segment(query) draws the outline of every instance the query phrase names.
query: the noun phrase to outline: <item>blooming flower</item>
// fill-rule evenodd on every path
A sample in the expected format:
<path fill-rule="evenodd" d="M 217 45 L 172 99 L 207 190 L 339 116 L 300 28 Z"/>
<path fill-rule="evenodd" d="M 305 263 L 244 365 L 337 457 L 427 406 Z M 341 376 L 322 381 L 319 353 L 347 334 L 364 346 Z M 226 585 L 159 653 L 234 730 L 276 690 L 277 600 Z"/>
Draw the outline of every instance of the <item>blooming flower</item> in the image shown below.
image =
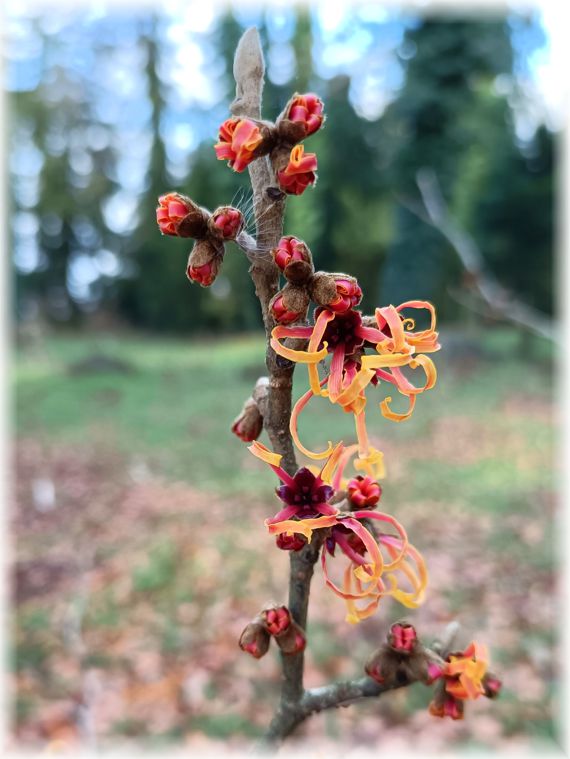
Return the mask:
<path fill-rule="evenodd" d="M 214 147 L 218 160 L 228 160 L 228 164 L 235 172 L 242 172 L 257 156 L 256 151 L 262 143 L 264 138 L 259 126 L 254 121 L 247 119 L 230 118 L 221 125 L 219 131 L 219 141 Z"/>
<path fill-rule="evenodd" d="M 501 688 L 502 683 L 498 678 L 487 671 L 488 663 L 488 654 L 487 647 L 476 642 L 472 642 L 463 652 L 456 652 L 448 655 L 442 668 L 436 673 L 432 673 L 433 679 L 440 678 L 434 696 L 429 708 L 430 713 L 435 716 L 442 717 L 448 716 L 455 720 L 463 719 L 464 701 L 477 699 L 482 695 L 492 699 L 497 696 Z"/>
<path fill-rule="evenodd" d="M 347 603 L 347 620 L 354 623 L 373 614 L 383 596 L 391 595 L 409 608 L 421 604 L 427 581 L 427 573 L 421 556 L 409 542 L 403 527 L 390 515 L 369 510 L 341 513 L 328 502 L 335 493 L 332 483 L 339 480 L 338 471 L 344 463 L 342 444 L 338 444 L 317 476 L 305 467 L 292 478 L 280 466 L 281 457 L 256 441 L 249 449 L 255 456 L 268 463 L 284 484 L 276 492 L 287 505 L 276 516 L 265 521 L 270 534 L 303 535 L 310 543 L 314 529 L 332 528 L 321 556 L 322 566 L 326 584 Z M 327 555 L 335 556 L 336 546 L 349 561 L 345 570 L 342 587 L 336 584 L 328 572 Z M 391 526 L 398 534 L 382 533 L 373 535 L 360 520 L 371 520 Z M 401 570 L 402 578 L 411 585 L 411 590 L 402 590 L 395 572 Z M 361 601 L 367 602 L 363 608 L 356 604 Z M 389 560 L 384 559 L 383 550 Z"/>
<path fill-rule="evenodd" d="M 408 301 L 397 307 L 390 306 L 376 310 L 375 327 L 364 321 L 360 312 L 351 308 L 343 313 L 336 313 L 328 307 L 317 308 L 313 327 L 277 327 L 273 330 L 271 344 L 276 353 L 292 361 L 308 365 L 310 390 L 297 401 L 292 414 L 290 428 L 297 447 L 310 458 L 321 459 L 331 454 L 331 443 L 325 451 L 318 453 L 306 449 L 299 440 L 297 429 L 299 415 L 313 396 L 322 396 L 339 405 L 346 411 L 354 414 L 361 459 L 371 455 L 365 423 L 366 386 L 383 381 L 394 385 L 400 394 L 408 398 L 409 409 L 402 413 L 393 411 L 390 406 L 392 399 L 389 395 L 379 405 L 384 417 L 394 421 L 403 421 L 411 416 L 417 395 L 433 387 L 437 377 L 435 366 L 426 353 L 440 349 L 435 328 L 435 310 L 430 303 L 422 301 Z M 431 327 L 421 331 L 414 331 L 415 323 L 413 319 L 404 317 L 401 312 L 409 309 L 427 309 L 431 316 Z M 419 386 L 413 384 L 401 371 L 404 366 L 414 369 L 421 368 L 425 375 L 425 383 Z M 309 339 L 306 350 L 292 350 L 280 341 L 288 337 Z M 330 367 L 323 380 L 319 378 L 317 365 L 331 353 Z"/>
<path fill-rule="evenodd" d="M 324 118 L 323 112 L 324 106 L 320 98 L 315 93 L 307 93 L 303 95 L 295 95 L 291 101 L 286 116 L 289 120 L 304 124 L 306 136 L 310 135 L 317 131 L 322 125 Z"/>
<path fill-rule="evenodd" d="M 312 153 L 304 153 L 304 147 L 301 145 L 296 145 L 291 151 L 288 164 L 285 168 L 278 172 L 277 176 L 279 184 L 282 190 L 288 194 L 301 195 L 309 185 L 313 185 L 316 180 L 317 160 L 316 154 Z"/>

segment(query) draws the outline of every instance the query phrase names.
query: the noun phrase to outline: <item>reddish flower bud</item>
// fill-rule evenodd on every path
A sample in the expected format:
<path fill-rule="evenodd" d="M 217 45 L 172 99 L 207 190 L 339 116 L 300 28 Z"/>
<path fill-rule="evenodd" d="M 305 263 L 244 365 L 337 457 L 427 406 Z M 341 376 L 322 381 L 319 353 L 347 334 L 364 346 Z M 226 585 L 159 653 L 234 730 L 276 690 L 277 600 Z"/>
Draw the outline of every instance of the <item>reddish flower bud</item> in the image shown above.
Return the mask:
<path fill-rule="evenodd" d="M 254 620 L 247 625 L 240 636 L 239 645 L 241 649 L 258 659 L 265 655 L 269 647 L 270 641 L 270 636 L 262 622 Z"/>
<path fill-rule="evenodd" d="M 306 645 L 306 637 L 304 631 L 292 619 L 290 625 L 282 632 L 275 636 L 275 640 L 283 653 L 289 655 L 293 655 L 299 653 L 305 649 Z"/>
<path fill-rule="evenodd" d="M 264 610 L 261 614 L 265 621 L 266 629 L 270 634 L 276 636 L 288 629 L 292 621 L 289 610 L 284 606 L 280 607 L 275 607 Z"/>
<path fill-rule="evenodd" d="M 444 672 L 442 665 L 432 661 L 430 661 L 427 666 L 427 677 L 426 684 L 429 685 L 433 683 L 436 680 L 443 676 Z"/>
<path fill-rule="evenodd" d="M 492 674 L 489 673 L 484 676 L 483 680 L 484 694 L 487 698 L 496 698 L 499 694 L 502 688 L 502 681 Z"/>
<path fill-rule="evenodd" d="M 231 431 L 244 442 L 251 442 L 257 439 L 261 433 L 263 426 L 263 418 L 260 412 L 257 404 L 253 398 L 249 398 L 244 404 L 241 412 L 232 424 Z"/>
<path fill-rule="evenodd" d="M 301 145 L 297 145 L 291 151 L 288 164 L 277 174 L 279 183 L 282 190 L 288 194 L 301 195 L 309 185 L 313 185 L 316 180 L 317 160 L 316 154 L 312 153 L 304 154 L 304 147 Z"/>
<path fill-rule="evenodd" d="M 293 236 L 285 236 L 280 239 L 276 248 L 272 250 L 272 255 L 275 262 L 279 269 L 283 272 L 292 262 L 297 261 L 311 262 L 311 254 L 306 244 L 301 240 Z"/>
<path fill-rule="evenodd" d="M 348 497 L 352 504 L 359 509 L 367 508 L 371 508 L 379 502 L 382 492 L 380 485 L 369 476 L 358 476 L 349 481 L 347 488 Z"/>
<path fill-rule="evenodd" d="M 290 102 L 286 116 L 290 121 L 303 123 L 305 130 L 305 136 L 309 136 L 318 130 L 322 125 L 324 118 L 323 112 L 324 108 L 323 103 L 317 95 L 313 93 L 307 93 L 303 95 L 295 95 Z"/>
<path fill-rule="evenodd" d="M 451 696 L 447 696 L 442 702 L 434 699 L 429 706 L 429 714 L 442 718 L 447 716 L 454 720 L 462 720 L 464 717 L 464 706 L 463 702 L 458 700 Z"/>
<path fill-rule="evenodd" d="M 333 275 L 335 280 L 336 290 L 337 294 L 334 300 L 326 305 L 328 309 L 336 313 L 343 313 L 353 308 L 359 304 L 362 298 L 362 291 L 355 278 L 345 275 Z"/>
<path fill-rule="evenodd" d="M 190 199 L 177 193 L 168 193 L 159 197 L 159 205 L 156 210 L 157 223 L 162 234 L 167 235 L 185 237 L 192 237 L 199 240 L 204 237 L 207 231 L 208 212 L 198 206 Z"/>
<path fill-rule="evenodd" d="M 217 264 L 215 259 L 200 266 L 196 266 L 188 265 L 187 270 L 187 277 L 191 280 L 205 287 L 210 286 L 214 281 L 217 275 L 219 267 Z"/>
<path fill-rule="evenodd" d="M 209 227 L 213 234 L 225 240 L 235 240 L 237 236 L 243 228 L 244 222 L 243 214 L 237 209 L 230 206 L 224 206 L 215 210 L 209 220 Z"/>
<path fill-rule="evenodd" d="M 276 539 L 276 546 L 282 550 L 293 551 L 299 551 L 307 544 L 306 538 L 299 534 L 287 535 L 284 533 L 280 533 Z"/>
<path fill-rule="evenodd" d="M 218 248 L 210 239 L 204 239 L 196 241 L 189 257 L 186 272 L 188 278 L 192 281 L 196 282 L 205 287 L 210 286 L 216 278 L 219 272 L 223 259 L 224 251 L 221 242 Z"/>
<path fill-rule="evenodd" d="M 273 300 L 270 306 L 270 311 L 275 321 L 280 324 L 290 324 L 303 318 L 305 314 L 292 310 L 288 309 L 284 302 L 282 294 L 278 294 Z"/>
<path fill-rule="evenodd" d="M 254 160 L 267 150 L 263 150 L 264 135 L 260 126 L 252 120 L 244 119 L 230 118 L 221 125 L 219 131 L 219 141 L 214 147 L 218 160 L 228 160 L 228 164 L 235 172 L 242 172 Z"/>
<path fill-rule="evenodd" d="M 389 645 L 395 650 L 401 653 L 410 653 L 415 647 L 417 640 L 417 634 L 415 629 L 413 626 L 406 623 L 396 623 L 391 626 L 388 638 Z"/>

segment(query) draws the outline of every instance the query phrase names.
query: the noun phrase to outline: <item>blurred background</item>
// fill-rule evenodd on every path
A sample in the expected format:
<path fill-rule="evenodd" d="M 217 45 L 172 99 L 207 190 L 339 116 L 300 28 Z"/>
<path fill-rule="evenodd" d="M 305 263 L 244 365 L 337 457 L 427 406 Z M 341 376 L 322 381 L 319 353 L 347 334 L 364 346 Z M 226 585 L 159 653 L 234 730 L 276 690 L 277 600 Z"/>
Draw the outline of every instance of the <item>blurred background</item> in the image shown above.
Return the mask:
<path fill-rule="evenodd" d="M 436 357 L 440 379 L 403 426 L 370 415 L 371 441 L 386 454 L 383 508 L 401 519 L 430 568 L 430 591 L 423 607 L 407 616 L 429 641 L 456 617 L 464 628 L 462 644 L 476 637 L 490 646 L 494 667 L 506 684 L 500 701 L 470 703 L 463 724 L 429 716 L 430 692 L 420 684 L 381 699 L 312 718 L 299 734 L 322 749 L 344 745 L 407 750 L 545 748 L 557 740 L 558 681 L 556 676 L 558 551 L 553 539 L 558 506 L 554 456 L 557 428 L 554 400 L 556 146 L 563 119 L 562 27 L 547 9 L 442 14 L 363 2 L 343 9 L 329 3 L 214 6 L 206 2 L 172 0 L 152 9 L 87 1 L 77 8 L 12 2 L 5 13 L 4 64 L 8 117 L 7 146 L 12 336 L 14 505 L 9 514 L 13 545 L 10 644 L 12 745 L 74 752 L 80 747 L 240 747 L 264 731 L 277 696 L 280 672 L 275 651 L 257 663 L 236 648 L 240 630 L 267 599 L 284 602 L 288 559 L 265 533 L 262 520 L 275 511 L 274 478 L 228 430 L 264 366 L 260 314 L 243 255 L 229 249 L 221 274 L 210 290 L 193 285 L 184 277 L 189 241 L 160 237 L 155 220 L 156 197 L 169 189 L 184 192 L 206 207 L 249 201 L 247 172 L 238 176 L 216 160 L 212 145 L 235 92 L 231 69 L 236 42 L 247 26 L 259 27 L 267 63 L 264 117 L 275 118 L 293 91 L 316 91 L 326 103 L 327 123 L 306 145 L 319 156 L 317 187 L 289 200 L 285 231 L 308 241 L 318 267 L 357 275 L 365 292 L 363 310 L 418 297 L 437 304 L 443 349 Z M 344 605 L 326 589 L 317 567 L 309 629 L 308 686 L 355 675 L 403 609 L 389 600 L 375 618 L 354 627 L 344 624 Z M 308 444 L 352 437 L 350 420 L 317 402 L 301 432 Z M 307 386 L 303 368 L 296 372 L 295 397 Z"/>

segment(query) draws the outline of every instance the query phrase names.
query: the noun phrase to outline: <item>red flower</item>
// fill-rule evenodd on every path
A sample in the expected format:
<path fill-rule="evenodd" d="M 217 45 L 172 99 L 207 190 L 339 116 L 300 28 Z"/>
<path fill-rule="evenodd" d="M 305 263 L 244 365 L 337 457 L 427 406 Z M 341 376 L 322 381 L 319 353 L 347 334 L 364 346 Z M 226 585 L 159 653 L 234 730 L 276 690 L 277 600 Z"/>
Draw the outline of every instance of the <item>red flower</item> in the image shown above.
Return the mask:
<path fill-rule="evenodd" d="M 253 154 L 263 141 L 263 136 L 259 127 L 256 123 L 248 119 L 230 118 L 221 125 L 219 131 L 219 141 L 214 147 L 218 160 L 228 160 L 228 164 L 235 172 L 242 172 L 257 156 Z"/>
<path fill-rule="evenodd" d="M 289 610 L 284 606 L 281 607 L 268 609 L 263 613 L 266 623 L 266 630 L 272 635 L 277 635 L 285 631 L 290 626 L 291 618 Z"/>
<path fill-rule="evenodd" d="M 282 294 L 276 297 L 271 305 L 271 313 L 276 322 L 280 324 L 290 324 L 302 318 L 303 314 L 297 312 L 292 310 L 288 309 L 284 302 Z"/>
<path fill-rule="evenodd" d="M 356 280 L 352 278 L 335 276 L 335 281 L 337 292 L 337 298 L 325 306 L 330 310 L 336 313 L 344 313 L 358 305 L 362 298 L 362 291 Z"/>
<path fill-rule="evenodd" d="M 244 223 L 243 214 L 237 209 L 230 207 L 226 207 L 214 212 L 212 219 L 212 224 L 225 240 L 235 240 L 242 228 Z"/>
<path fill-rule="evenodd" d="M 360 509 L 365 508 L 371 508 L 379 502 L 381 496 L 382 490 L 378 482 L 369 476 L 358 476 L 349 482 L 347 487 L 348 497 L 352 504 Z"/>
<path fill-rule="evenodd" d="M 187 271 L 187 277 L 191 280 L 196 282 L 205 287 L 210 286 L 214 281 L 218 273 L 215 260 L 199 266 L 188 266 Z"/>
<path fill-rule="evenodd" d="M 303 261 L 310 262 L 310 256 L 306 244 L 302 241 L 293 236 L 285 236 L 280 239 L 278 245 L 272 252 L 275 263 L 282 272 L 285 270 L 288 265 L 295 261 Z"/>
<path fill-rule="evenodd" d="M 298 145 L 291 150 L 289 162 L 285 168 L 278 172 L 278 179 L 281 189 L 288 194 L 301 195 L 308 186 L 313 184 L 316 180 L 317 158 L 315 153 L 304 153 L 304 146 Z"/>
<path fill-rule="evenodd" d="M 306 137 L 317 131 L 322 125 L 324 119 L 323 112 L 324 107 L 323 103 L 317 95 L 313 93 L 308 93 L 294 97 L 288 110 L 287 117 L 291 121 L 303 123 L 306 131 Z"/>
<path fill-rule="evenodd" d="M 182 196 L 177 193 L 169 193 L 159 197 L 159 205 L 156 210 L 157 223 L 162 234 L 174 236 L 190 236 L 185 234 L 180 235 L 180 223 L 194 210 L 194 206 L 189 204 Z"/>
<path fill-rule="evenodd" d="M 282 550 L 293 551 L 299 551 L 307 544 L 307 540 L 303 536 L 298 534 L 288 535 L 281 533 L 276 537 L 276 546 Z"/>
<path fill-rule="evenodd" d="M 408 653 L 414 649 L 417 641 L 417 636 L 415 628 L 411 625 L 404 623 L 396 623 L 391 626 L 389 637 L 389 643 L 396 651 Z"/>

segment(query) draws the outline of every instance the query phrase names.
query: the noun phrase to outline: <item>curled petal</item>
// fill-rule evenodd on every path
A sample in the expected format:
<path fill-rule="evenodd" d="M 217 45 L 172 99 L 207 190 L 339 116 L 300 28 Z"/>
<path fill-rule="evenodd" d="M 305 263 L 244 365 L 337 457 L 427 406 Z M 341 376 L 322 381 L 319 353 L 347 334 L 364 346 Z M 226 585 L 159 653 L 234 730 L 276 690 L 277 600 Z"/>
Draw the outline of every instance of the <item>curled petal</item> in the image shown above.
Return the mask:
<path fill-rule="evenodd" d="M 406 395 L 413 394 L 419 394 L 434 387 L 437 379 L 437 370 L 432 360 L 427 356 L 420 354 L 410 361 L 409 366 L 412 369 L 416 369 L 419 365 L 424 370 L 426 378 L 425 384 L 420 387 L 414 386 L 405 376 L 399 368 L 393 367 L 391 371 L 398 389 L 402 393 Z"/>
<path fill-rule="evenodd" d="M 392 411 L 389 405 L 392 401 L 392 397 L 388 396 L 380 403 L 380 407 L 382 415 L 389 420 L 398 422 L 406 420 L 412 415 L 415 405 L 416 395 L 408 395 L 409 403 L 408 411 L 403 413 L 397 413 Z"/>
<path fill-rule="evenodd" d="M 298 520 L 285 520 L 275 523 L 271 523 L 270 520 L 265 520 L 265 524 L 270 534 L 278 535 L 284 533 L 287 535 L 300 534 L 304 535 L 310 543 L 311 542 L 313 530 L 334 526 L 339 523 L 336 515 L 329 516 L 323 516 Z"/>
<path fill-rule="evenodd" d="M 278 326 L 273 329 L 270 343 L 272 348 L 277 354 L 294 362 L 299 363 L 317 363 L 325 358 L 327 354 L 327 349 L 326 344 L 321 350 L 315 351 L 308 351 L 291 349 L 283 345 L 279 341 L 280 338 L 295 337 L 308 337 L 312 331 L 310 328 L 298 328 L 297 331 L 304 330 L 309 330 L 309 334 L 292 334 L 294 329 L 282 326 Z"/>
<path fill-rule="evenodd" d="M 334 449 L 333 443 L 330 440 L 326 450 L 317 453 L 309 450 L 301 443 L 298 433 L 298 419 L 300 414 L 314 394 L 312 390 L 309 390 L 296 402 L 293 408 L 290 420 L 290 431 L 294 442 L 299 451 L 308 457 L 314 460 L 318 460 L 326 458 L 331 455 Z"/>
<path fill-rule="evenodd" d="M 252 454 L 266 463 L 270 466 L 284 484 L 290 487 L 294 487 L 294 480 L 280 465 L 282 456 L 271 451 L 265 446 L 257 441 L 255 441 L 248 448 Z"/>

